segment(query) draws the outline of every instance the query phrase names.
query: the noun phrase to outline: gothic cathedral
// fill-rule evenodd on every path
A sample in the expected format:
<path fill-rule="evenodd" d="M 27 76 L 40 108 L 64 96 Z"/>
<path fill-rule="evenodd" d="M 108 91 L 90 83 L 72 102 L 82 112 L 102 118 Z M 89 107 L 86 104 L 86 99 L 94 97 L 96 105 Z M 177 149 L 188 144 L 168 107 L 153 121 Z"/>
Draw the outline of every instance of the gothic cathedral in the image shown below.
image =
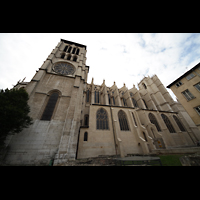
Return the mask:
<path fill-rule="evenodd" d="M 43 64 L 38 70 L 30 82 L 18 82 L 15 88 L 24 87 L 29 95 L 30 115 L 33 119 L 33 124 L 28 128 L 24 129 L 21 133 L 8 137 L 6 141 L 8 148 L 5 158 L 6 164 L 15 164 L 48 165 L 53 159 L 54 165 L 71 160 L 92 157 L 96 157 L 100 155 L 118 155 L 122 157 L 132 154 L 146 155 L 164 149 L 168 149 L 176 147 L 195 146 L 197 141 L 200 140 L 200 134 L 198 129 L 187 113 L 179 102 L 174 101 L 157 76 L 148 77 L 144 77 L 138 85 L 139 91 L 133 84 L 133 88 L 128 89 L 125 84 L 122 88 L 118 88 L 115 83 L 111 87 L 107 87 L 104 80 L 102 85 L 95 85 L 93 78 L 91 84 L 87 83 L 87 76 L 90 68 L 86 64 L 86 46 L 81 44 L 61 39 L 57 46 L 51 53 Z"/>

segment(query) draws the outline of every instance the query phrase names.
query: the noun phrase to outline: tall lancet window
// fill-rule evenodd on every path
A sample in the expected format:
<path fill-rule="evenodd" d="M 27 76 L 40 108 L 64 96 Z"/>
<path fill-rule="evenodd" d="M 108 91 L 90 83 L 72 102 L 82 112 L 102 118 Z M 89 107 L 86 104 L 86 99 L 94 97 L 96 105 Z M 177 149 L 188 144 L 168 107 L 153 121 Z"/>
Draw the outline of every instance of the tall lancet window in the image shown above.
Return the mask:
<path fill-rule="evenodd" d="M 158 123 L 158 122 L 155 117 L 152 113 L 149 113 L 149 118 L 150 122 L 156 126 L 157 130 L 157 131 L 161 132 L 161 129 Z"/>
<path fill-rule="evenodd" d="M 77 55 L 79 55 L 79 49 L 77 49 L 76 54 Z"/>
<path fill-rule="evenodd" d="M 115 100 L 114 96 L 112 97 L 113 101 L 113 105 L 115 105 Z"/>
<path fill-rule="evenodd" d="M 166 125 L 170 133 L 176 133 L 174 128 L 167 116 L 163 114 L 161 114 L 162 117 L 164 122 L 165 122 Z"/>
<path fill-rule="evenodd" d="M 108 96 L 109 106 L 111 104 L 111 100 L 110 95 L 109 93 Z"/>
<path fill-rule="evenodd" d="M 53 92 L 49 97 L 48 101 L 42 116 L 41 119 L 41 120 L 45 120 L 50 121 L 55 107 L 57 101 L 59 96 L 59 93 L 57 92 Z"/>
<path fill-rule="evenodd" d="M 180 130 L 184 132 L 185 131 L 186 131 L 183 125 L 179 119 L 174 115 L 173 116 L 173 117 L 179 127 Z"/>
<path fill-rule="evenodd" d="M 95 91 L 95 97 L 94 95 L 95 101 L 95 103 L 99 103 L 99 91 Z"/>
<path fill-rule="evenodd" d="M 120 126 L 120 129 L 123 131 L 128 131 L 129 129 L 127 118 L 126 113 L 124 111 L 120 110 L 118 113 L 118 117 Z"/>
<path fill-rule="evenodd" d="M 108 115 L 105 109 L 101 108 L 97 110 L 96 117 L 96 128 L 99 129 L 103 130 L 107 130 L 109 129 L 108 122 Z"/>
<path fill-rule="evenodd" d="M 89 102 L 90 93 L 89 88 L 86 93 L 86 102 Z"/>

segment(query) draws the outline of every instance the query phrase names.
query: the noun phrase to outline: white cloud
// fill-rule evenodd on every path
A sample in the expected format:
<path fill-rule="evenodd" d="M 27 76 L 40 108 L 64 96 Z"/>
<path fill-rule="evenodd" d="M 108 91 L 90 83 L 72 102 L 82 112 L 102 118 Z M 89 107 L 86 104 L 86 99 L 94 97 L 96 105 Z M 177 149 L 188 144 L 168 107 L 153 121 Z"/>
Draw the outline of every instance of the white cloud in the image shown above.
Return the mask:
<path fill-rule="evenodd" d="M 88 77 L 89 84 L 94 76 L 94 84 L 101 85 L 104 79 L 108 87 L 112 86 L 114 80 L 119 88 L 123 86 L 123 82 L 130 89 L 134 83 L 137 87 L 137 83 L 145 76 L 151 76 L 156 73 L 165 87 L 176 79 L 199 62 L 200 62 L 200 48 L 198 48 L 200 41 L 200 34 L 192 34 L 188 33 L 180 34 L 165 34 L 161 33 L 155 34 L 141 34 L 137 33 L 129 34 L 124 34 L 118 33 L 114 34 L 108 33 L 107 34 L 101 33 L 96 34 L 76 33 L 56 33 L 44 34 L 0 34 L 0 72 L 1 70 L 0 88 L 11 88 L 20 79 L 27 77 L 25 81 L 30 81 L 34 75 L 36 70 L 41 67 L 41 66 L 48 56 L 58 43 L 61 38 L 78 43 L 83 44 L 87 46 L 87 55 L 86 65 L 90 66 Z M 170 94 L 173 93 L 169 90 Z"/>

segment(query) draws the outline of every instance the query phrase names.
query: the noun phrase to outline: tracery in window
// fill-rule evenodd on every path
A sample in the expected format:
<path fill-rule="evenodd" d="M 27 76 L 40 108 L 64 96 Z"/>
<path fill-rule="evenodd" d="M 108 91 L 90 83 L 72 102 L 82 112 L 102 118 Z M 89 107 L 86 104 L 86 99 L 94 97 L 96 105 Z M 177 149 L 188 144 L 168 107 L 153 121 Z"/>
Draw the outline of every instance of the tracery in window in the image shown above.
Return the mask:
<path fill-rule="evenodd" d="M 185 131 L 186 131 L 183 125 L 179 119 L 178 120 L 177 116 L 173 115 L 173 117 L 180 129 L 180 130 L 184 132 Z"/>
<path fill-rule="evenodd" d="M 96 117 L 96 128 L 99 130 L 107 130 L 109 129 L 108 122 L 108 116 L 106 110 L 102 108 L 101 108 L 97 110 Z"/>
<path fill-rule="evenodd" d="M 148 114 L 150 122 L 156 126 L 158 132 L 161 132 L 161 129 L 156 118 L 155 117 L 152 113 L 149 113 L 149 116 Z"/>
<path fill-rule="evenodd" d="M 127 118 L 126 113 L 122 110 L 121 109 L 118 113 L 118 117 L 120 126 L 120 129 L 123 131 L 128 131 L 129 129 Z"/>
<path fill-rule="evenodd" d="M 176 133 L 174 128 L 167 116 L 163 114 L 161 114 L 162 117 L 164 122 L 165 122 L 166 125 L 170 133 Z"/>

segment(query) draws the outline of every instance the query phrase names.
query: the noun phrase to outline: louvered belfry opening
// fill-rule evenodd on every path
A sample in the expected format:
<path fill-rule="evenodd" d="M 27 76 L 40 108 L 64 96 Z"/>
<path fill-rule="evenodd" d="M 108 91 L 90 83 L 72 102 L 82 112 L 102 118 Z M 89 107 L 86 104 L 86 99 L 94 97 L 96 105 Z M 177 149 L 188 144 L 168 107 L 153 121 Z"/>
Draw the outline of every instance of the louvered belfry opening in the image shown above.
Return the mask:
<path fill-rule="evenodd" d="M 48 102 L 41 118 L 41 120 L 45 120 L 50 121 L 54 110 L 55 108 L 56 103 L 58 99 L 59 94 L 57 93 L 59 92 L 55 92 L 51 94 L 49 98 Z"/>

